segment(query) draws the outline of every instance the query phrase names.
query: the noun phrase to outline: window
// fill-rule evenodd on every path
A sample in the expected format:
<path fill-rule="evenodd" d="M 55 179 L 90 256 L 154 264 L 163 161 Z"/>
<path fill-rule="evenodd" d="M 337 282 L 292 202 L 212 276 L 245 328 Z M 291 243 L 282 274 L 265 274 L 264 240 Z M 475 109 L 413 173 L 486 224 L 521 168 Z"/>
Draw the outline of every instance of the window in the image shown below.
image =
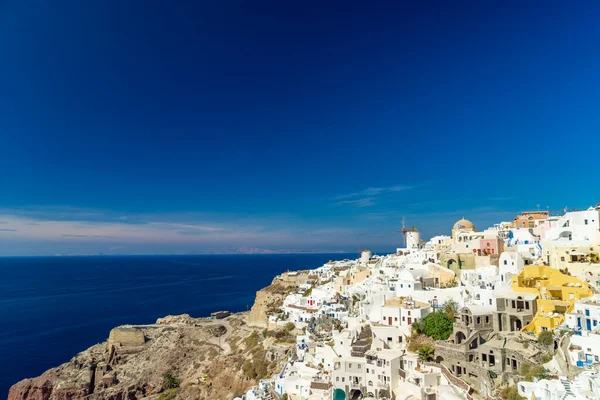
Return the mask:
<path fill-rule="evenodd" d="M 504 260 L 504 265 L 507 265 L 507 260 Z"/>
<path fill-rule="evenodd" d="M 362 365 L 360 364 L 358 364 L 358 369 L 361 370 Z"/>
<path fill-rule="evenodd" d="M 584 221 L 585 226 L 586 225 L 588 225 L 588 221 L 586 218 Z"/>
<path fill-rule="evenodd" d="M 565 262 L 563 261 L 565 261 L 565 257 L 563 257 L 565 256 L 561 257 L 561 261 Z"/>
<path fill-rule="evenodd" d="M 398 321 L 398 317 L 395 317 L 395 321 Z"/>
<path fill-rule="evenodd" d="M 402 320 L 403 321 L 405 321 L 405 317 L 403 315 Z"/>
<path fill-rule="evenodd" d="M 338 378 L 340 377 L 336 377 L 336 382 L 339 382 L 340 379 Z"/>
<path fill-rule="evenodd" d="M 485 319 L 485 323 L 488 324 L 489 322 L 489 316 L 486 316 Z"/>
<path fill-rule="evenodd" d="M 489 299 L 489 304 L 492 305 L 492 299 Z"/>
<path fill-rule="evenodd" d="M 348 366 L 349 369 L 353 368 L 352 367 L 352 363 L 349 363 Z"/>

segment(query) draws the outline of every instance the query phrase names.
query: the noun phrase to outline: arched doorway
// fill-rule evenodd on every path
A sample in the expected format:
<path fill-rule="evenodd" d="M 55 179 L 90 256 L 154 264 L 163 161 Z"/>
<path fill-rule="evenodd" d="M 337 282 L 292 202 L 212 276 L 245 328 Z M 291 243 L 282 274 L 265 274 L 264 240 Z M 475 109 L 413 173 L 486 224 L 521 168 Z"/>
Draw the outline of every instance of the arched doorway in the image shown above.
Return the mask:
<path fill-rule="evenodd" d="M 361 390 L 357 389 L 352 389 L 350 392 L 350 399 L 353 400 L 357 400 L 361 398 L 362 397 L 362 393 Z"/>
<path fill-rule="evenodd" d="M 511 331 L 521 331 L 521 330 L 523 327 L 523 325 L 520 319 L 516 317 L 512 316 L 511 317 L 510 319 Z"/>
<path fill-rule="evenodd" d="M 466 340 L 466 336 L 463 332 L 459 331 L 456 334 L 456 344 L 459 344 Z"/>

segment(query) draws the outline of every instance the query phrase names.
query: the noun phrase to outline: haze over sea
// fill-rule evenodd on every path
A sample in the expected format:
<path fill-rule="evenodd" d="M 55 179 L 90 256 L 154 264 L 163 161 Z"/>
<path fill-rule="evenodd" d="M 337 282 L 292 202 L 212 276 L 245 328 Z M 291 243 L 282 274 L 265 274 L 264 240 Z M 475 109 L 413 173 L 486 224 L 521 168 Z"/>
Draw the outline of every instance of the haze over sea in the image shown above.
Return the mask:
<path fill-rule="evenodd" d="M 39 375 L 48 369 L 60 365 L 90 346 L 107 339 L 111 328 L 124 324 L 152 324 L 157 318 L 169 315 L 187 313 L 196 317 L 208 316 L 210 312 L 219 310 L 244 311 L 252 306 L 256 291 L 268 285 L 276 275 L 289 270 L 317 268 L 331 259 L 356 258 L 356 254 L 338 254 L 155 256 L 85 257 L 26 257 L 0 258 L 0 319 L 2 326 L 0 333 L 0 393 L 7 393 L 11 385 L 22 379 Z"/>

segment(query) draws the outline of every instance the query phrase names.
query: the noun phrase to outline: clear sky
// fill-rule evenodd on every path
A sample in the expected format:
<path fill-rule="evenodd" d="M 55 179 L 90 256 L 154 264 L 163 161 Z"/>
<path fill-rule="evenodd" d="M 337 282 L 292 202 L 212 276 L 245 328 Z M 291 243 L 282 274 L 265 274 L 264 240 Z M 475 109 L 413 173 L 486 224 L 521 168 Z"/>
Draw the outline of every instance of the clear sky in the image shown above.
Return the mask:
<path fill-rule="evenodd" d="M 0 255 L 49 254 L 212 252 L 254 249 L 319 251 L 392 250 L 401 243 L 398 230 L 403 216 L 426 236 L 448 233 L 454 221 L 464 216 L 481 228 L 524 210 L 589 206 L 600 201 L 599 152 L 600 141 L 600 3 L 595 1 L 459 1 L 399 2 L 177 1 L 41 1 L 0 0 Z"/>

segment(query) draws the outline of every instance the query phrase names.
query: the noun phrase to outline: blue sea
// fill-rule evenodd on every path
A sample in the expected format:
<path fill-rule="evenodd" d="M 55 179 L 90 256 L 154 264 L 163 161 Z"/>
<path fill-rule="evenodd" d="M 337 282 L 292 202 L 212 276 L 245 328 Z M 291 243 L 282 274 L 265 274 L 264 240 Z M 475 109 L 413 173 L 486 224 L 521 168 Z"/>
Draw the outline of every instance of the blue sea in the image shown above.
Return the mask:
<path fill-rule="evenodd" d="M 283 255 L 244 255 L 73 257 L 26 257 L 0 258 L 0 381 L 0 393 L 7 393 L 11 385 L 22 379 L 39 375 L 48 369 L 70 360 L 76 353 L 107 339 L 110 329 L 118 325 L 154 323 L 157 318 L 169 315 L 187 313 L 195 317 L 207 316 L 216 310 L 245 311 L 252 306 L 256 291 L 270 284 L 274 276 L 288 270 L 317 268 L 331 259 L 356 258 L 356 254 L 289 254 Z"/>

